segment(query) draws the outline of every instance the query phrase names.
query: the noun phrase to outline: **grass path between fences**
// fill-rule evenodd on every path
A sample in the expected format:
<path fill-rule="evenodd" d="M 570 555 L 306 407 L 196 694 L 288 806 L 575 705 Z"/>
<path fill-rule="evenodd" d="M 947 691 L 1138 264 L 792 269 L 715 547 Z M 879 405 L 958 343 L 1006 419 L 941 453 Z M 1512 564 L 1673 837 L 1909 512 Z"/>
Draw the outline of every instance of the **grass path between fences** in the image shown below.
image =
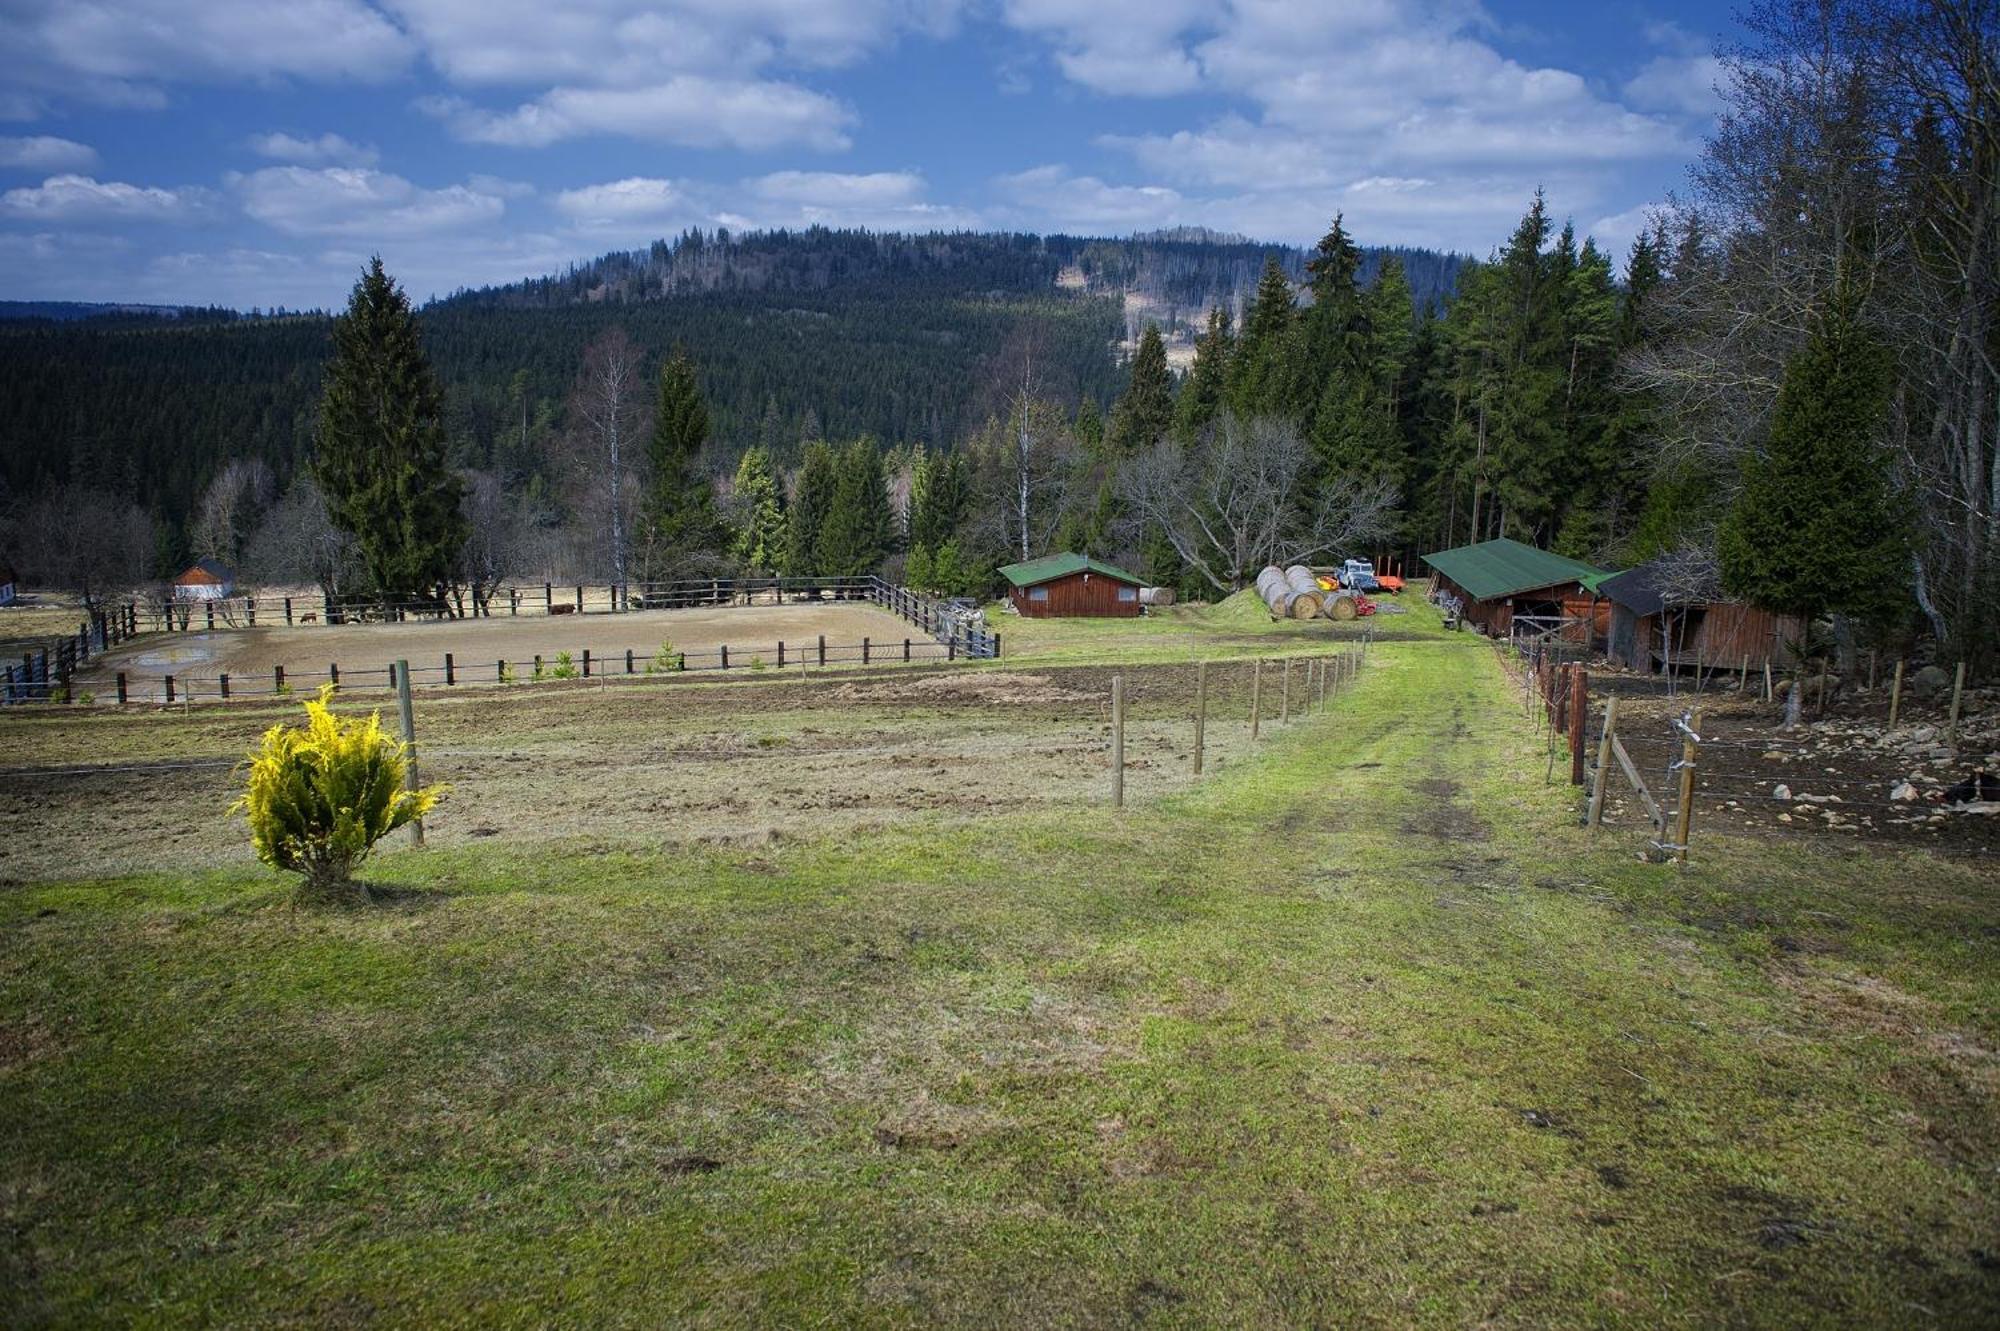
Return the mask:
<path fill-rule="evenodd" d="M 240 867 L 6 888 L 0 902 L 0 1324 L 807 1325 L 1975 1324 L 1998 1309 L 2000 915 L 1990 871 L 1954 862 L 1713 838 L 1686 873 L 1638 863 L 1626 840 L 1588 841 L 1484 642 L 1379 645 L 1358 688 L 1194 789 L 1114 814 L 1100 804 L 738 849 L 641 850 L 587 841 L 386 854 L 368 872 L 388 899 L 371 909 L 295 912 L 274 876 Z"/>

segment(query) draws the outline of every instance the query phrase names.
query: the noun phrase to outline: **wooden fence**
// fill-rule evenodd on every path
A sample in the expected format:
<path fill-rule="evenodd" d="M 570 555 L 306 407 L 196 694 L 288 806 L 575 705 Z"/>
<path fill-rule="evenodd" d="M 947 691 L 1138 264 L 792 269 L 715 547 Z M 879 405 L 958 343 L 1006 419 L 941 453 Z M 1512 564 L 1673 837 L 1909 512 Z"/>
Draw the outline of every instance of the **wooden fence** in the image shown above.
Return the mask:
<path fill-rule="evenodd" d="M 816 667 L 865 666 L 970 660 L 958 637 L 882 639 L 863 637 L 859 643 L 837 644 L 819 635 L 811 640 L 717 647 L 702 651 L 652 648 L 580 649 L 516 660 L 475 658 L 447 651 L 431 664 L 409 665 L 411 687 L 497 686 L 556 681 L 673 675 L 715 671 L 738 673 Z M 101 701 L 122 703 L 178 703 L 281 696 L 331 683 L 343 691 L 397 688 L 397 667 L 344 668 L 331 661 L 323 671 L 281 667 L 252 675 L 240 673 L 135 675 L 120 671 L 113 681 L 114 696 Z"/>
<path fill-rule="evenodd" d="M 122 643 L 139 633 L 137 607 L 128 603 L 92 611 L 74 633 L 58 636 L 22 652 L 19 665 L 10 662 L 4 666 L 4 681 L 0 681 L 0 704 L 71 700 L 71 683 L 77 671 L 95 655 Z"/>
<path fill-rule="evenodd" d="M 997 653 L 997 639 L 946 603 L 871 575 L 854 577 L 711 578 L 623 584 L 543 584 L 458 593 L 445 600 L 387 601 L 315 596 L 238 597 L 149 603 L 131 602 L 120 608 L 135 626 L 142 621 L 159 632 L 193 632 L 263 625 L 339 624 L 531 616 L 619 614 L 650 610 L 861 601 L 886 609 L 943 641 L 947 635 L 959 637 L 960 654 L 979 660 Z"/>

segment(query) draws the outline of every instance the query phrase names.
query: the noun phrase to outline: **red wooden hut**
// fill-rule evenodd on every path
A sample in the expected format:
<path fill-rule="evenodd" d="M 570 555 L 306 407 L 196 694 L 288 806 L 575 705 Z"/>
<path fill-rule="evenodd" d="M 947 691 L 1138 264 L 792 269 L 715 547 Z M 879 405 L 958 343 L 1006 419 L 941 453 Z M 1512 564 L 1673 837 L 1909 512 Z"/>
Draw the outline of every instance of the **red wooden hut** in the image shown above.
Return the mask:
<path fill-rule="evenodd" d="M 1077 554 L 1058 554 L 1002 567 L 998 572 L 1010 582 L 1009 601 L 1020 614 L 1030 617 L 1107 617 L 1138 616 L 1141 612 L 1140 579 L 1112 565 Z"/>

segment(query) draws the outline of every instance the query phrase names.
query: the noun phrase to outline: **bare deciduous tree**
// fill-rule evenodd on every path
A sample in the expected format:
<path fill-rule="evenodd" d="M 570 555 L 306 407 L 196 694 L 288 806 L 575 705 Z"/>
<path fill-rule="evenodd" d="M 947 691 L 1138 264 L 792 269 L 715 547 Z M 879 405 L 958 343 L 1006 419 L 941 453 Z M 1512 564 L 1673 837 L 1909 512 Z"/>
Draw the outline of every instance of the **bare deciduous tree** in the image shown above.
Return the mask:
<path fill-rule="evenodd" d="M 331 522 L 322 493 L 309 473 L 302 472 L 269 510 L 244 549 L 245 573 L 259 582 L 278 585 L 315 583 L 330 601 L 338 600 L 344 586 L 350 585 L 364 573 L 356 540 Z"/>
<path fill-rule="evenodd" d="M 231 565 L 239 564 L 264 511 L 277 497 L 276 477 L 261 459 L 236 458 L 226 463 L 211 480 L 199 500 L 189 530 L 192 551 L 197 557 L 219 559 Z"/>
<path fill-rule="evenodd" d="M 1268 417 L 1243 422 L 1225 416 L 1199 441 L 1185 445 L 1169 438 L 1125 466 L 1118 487 L 1132 519 L 1157 525 L 1182 559 L 1222 594 L 1242 588 L 1263 566 L 1292 564 L 1342 552 L 1389 533 L 1397 496 L 1389 481 L 1331 478 L 1309 496 L 1299 492 L 1311 460 L 1311 450 L 1292 423 Z"/>
<path fill-rule="evenodd" d="M 141 507 L 72 481 L 44 492 L 27 504 L 13 524 L 20 571 L 27 580 L 77 593 L 90 609 L 109 597 L 129 592 L 144 582 L 155 551 L 154 520 Z"/>
<path fill-rule="evenodd" d="M 572 483 L 586 521 L 599 522 L 608 539 L 607 562 L 611 578 L 621 585 L 627 580 L 628 542 L 633 502 L 639 491 L 633 467 L 643 435 L 645 414 L 643 356 L 623 328 L 614 327 L 590 344 L 569 401 L 572 425 Z"/>

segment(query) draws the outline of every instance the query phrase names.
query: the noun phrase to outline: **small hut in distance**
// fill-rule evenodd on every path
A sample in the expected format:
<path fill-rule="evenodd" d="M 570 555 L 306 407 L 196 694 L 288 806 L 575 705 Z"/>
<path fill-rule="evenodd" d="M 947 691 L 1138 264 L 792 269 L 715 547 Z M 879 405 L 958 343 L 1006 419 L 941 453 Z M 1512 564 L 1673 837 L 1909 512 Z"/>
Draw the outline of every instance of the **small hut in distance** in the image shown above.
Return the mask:
<path fill-rule="evenodd" d="M 1606 656 L 1616 664 L 1647 673 L 1670 673 L 1685 667 L 1739 668 L 1747 661 L 1751 667 L 1790 661 L 1805 629 L 1802 619 L 1723 599 L 1712 577 L 1690 576 L 1668 559 L 1657 559 L 1598 581 L 1596 592 L 1611 604 Z"/>
<path fill-rule="evenodd" d="M 234 591 L 234 576 L 232 571 L 219 561 L 207 558 L 200 560 L 174 579 L 172 593 L 175 600 L 218 600 L 228 598 Z"/>

